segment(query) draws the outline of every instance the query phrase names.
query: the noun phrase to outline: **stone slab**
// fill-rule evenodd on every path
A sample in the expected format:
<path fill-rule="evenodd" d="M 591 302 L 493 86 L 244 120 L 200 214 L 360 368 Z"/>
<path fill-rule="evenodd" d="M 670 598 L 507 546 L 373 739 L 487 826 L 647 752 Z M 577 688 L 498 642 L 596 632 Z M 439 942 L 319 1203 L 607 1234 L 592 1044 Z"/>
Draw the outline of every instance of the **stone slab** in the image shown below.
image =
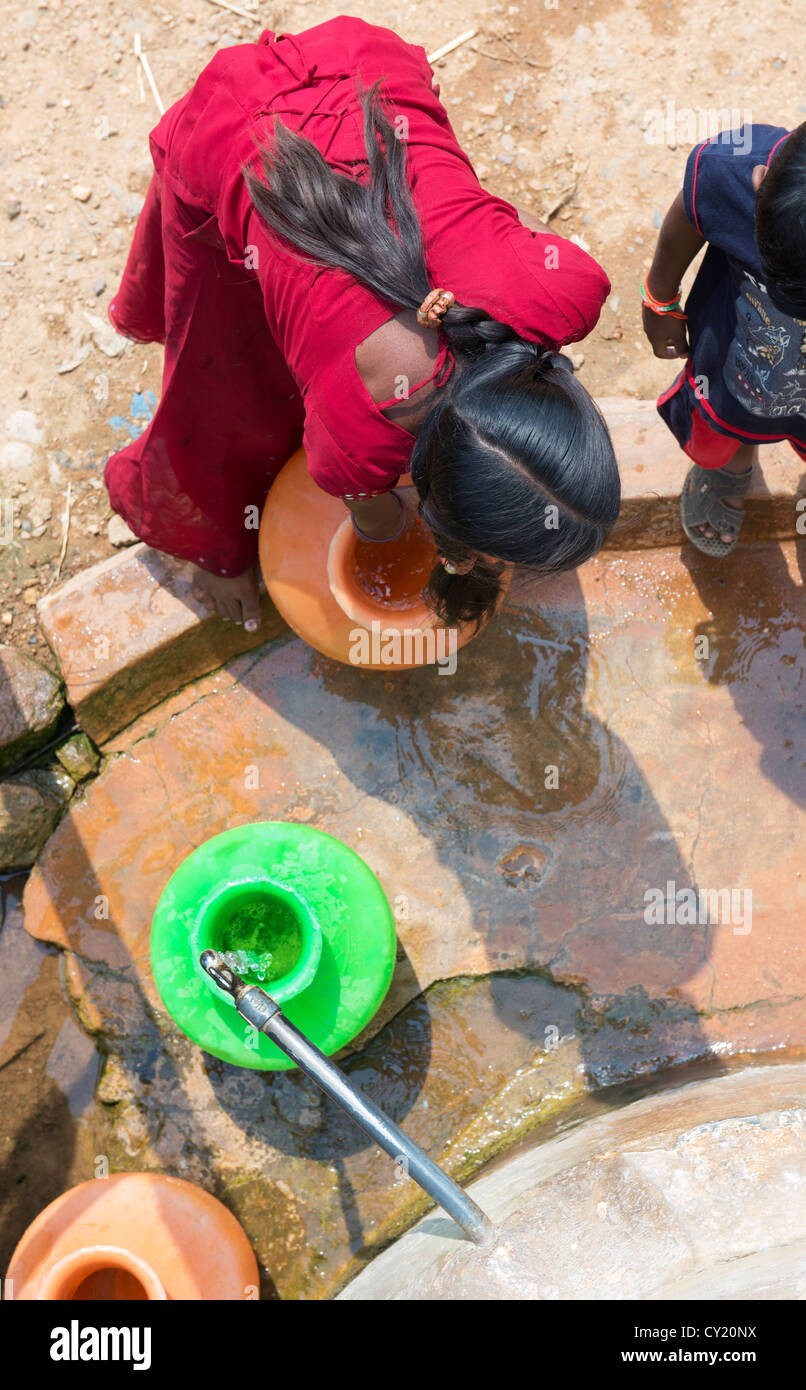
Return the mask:
<path fill-rule="evenodd" d="M 98 744 L 189 681 L 217 667 L 238 653 L 251 649 L 288 630 L 265 592 L 262 597 L 263 626 L 254 634 L 212 615 L 191 594 L 190 566 L 139 543 L 82 572 L 37 603 L 41 629 L 59 661 L 66 684 L 68 698 L 82 727 Z"/>
<path fill-rule="evenodd" d="M 524 1150 L 469 1186 L 469 1193 L 497 1226 L 489 1247 L 475 1248 L 441 1215 L 429 1216 L 382 1254 L 338 1296 L 343 1301 L 520 1301 L 805 1298 L 806 1204 L 802 1198 L 806 1187 L 806 1064 L 747 1070 L 658 1095 L 583 1124 L 572 1133 Z"/>
<path fill-rule="evenodd" d="M 629 550 L 664 547 L 685 542 L 679 518 L 679 493 L 691 464 L 658 414 L 654 402 L 614 397 L 597 401 L 605 416 L 614 445 L 622 481 L 622 505 L 618 519 L 608 539 L 607 548 Z M 760 449 L 760 469 L 747 497 L 741 543 L 794 538 L 803 532 L 804 512 L 796 510 L 796 500 L 806 498 L 806 465 L 787 444 L 772 444 Z"/>

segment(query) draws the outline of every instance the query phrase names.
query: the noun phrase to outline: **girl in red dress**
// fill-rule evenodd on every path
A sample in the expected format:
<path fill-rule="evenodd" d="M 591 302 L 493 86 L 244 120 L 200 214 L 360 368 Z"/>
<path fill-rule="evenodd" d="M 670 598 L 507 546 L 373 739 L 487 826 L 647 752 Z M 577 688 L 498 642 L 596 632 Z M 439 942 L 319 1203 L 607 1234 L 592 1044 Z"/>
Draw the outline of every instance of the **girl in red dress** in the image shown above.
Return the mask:
<path fill-rule="evenodd" d="M 419 511 L 435 536 L 440 558 L 429 584 L 429 600 L 446 623 L 480 619 L 493 609 L 507 562 L 551 572 L 574 567 L 598 551 L 619 510 L 619 480 L 611 443 L 601 416 L 557 348 L 591 332 L 610 287 L 602 268 L 585 252 L 482 188 L 447 119 L 424 51 L 383 28 L 342 16 L 298 35 L 262 33 L 260 41 L 219 51 L 188 94 L 169 109 L 150 137 L 155 172 L 110 317 L 120 332 L 134 340 L 165 343 L 163 394 L 148 430 L 108 461 L 105 475 L 113 507 L 143 541 L 195 564 L 194 590 L 210 608 L 254 630 L 259 625 L 255 522 L 273 478 L 291 452 L 302 443 L 316 484 L 344 500 L 361 535 L 377 541 L 395 538 L 407 521 L 407 500 L 394 485 L 410 469 Z"/>

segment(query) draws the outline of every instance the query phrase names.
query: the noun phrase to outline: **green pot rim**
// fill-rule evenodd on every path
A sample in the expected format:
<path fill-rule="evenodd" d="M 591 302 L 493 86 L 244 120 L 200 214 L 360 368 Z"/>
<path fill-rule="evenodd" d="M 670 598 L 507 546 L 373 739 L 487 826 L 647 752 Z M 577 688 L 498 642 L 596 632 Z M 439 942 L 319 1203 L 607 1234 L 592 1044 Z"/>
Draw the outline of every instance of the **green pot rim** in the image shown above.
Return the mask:
<path fill-rule="evenodd" d="M 302 940 L 300 954 L 294 966 L 286 975 L 270 982 L 272 999 L 281 1004 L 295 996 L 312 983 L 321 960 L 322 946 L 322 929 L 310 905 L 300 893 L 266 874 L 257 866 L 252 867 L 241 865 L 238 876 L 219 886 L 199 905 L 199 912 L 190 934 L 193 958 L 197 964 L 198 972 L 205 981 L 209 978 L 198 963 L 202 952 L 206 948 L 222 949 L 213 927 L 213 921 L 228 901 L 234 901 L 252 890 L 269 890 L 272 897 L 281 899 L 291 908 L 300 928 Z"/>

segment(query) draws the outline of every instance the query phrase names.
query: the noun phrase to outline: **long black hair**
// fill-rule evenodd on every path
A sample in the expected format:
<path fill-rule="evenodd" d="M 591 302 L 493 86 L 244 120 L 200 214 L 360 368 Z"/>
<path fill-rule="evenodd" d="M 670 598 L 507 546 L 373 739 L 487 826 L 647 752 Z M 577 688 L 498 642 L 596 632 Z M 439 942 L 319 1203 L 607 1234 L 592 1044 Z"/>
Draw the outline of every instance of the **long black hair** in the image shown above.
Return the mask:
<path fill-rule="evenodd" d="M 566 359 L 528 340 L 481 308 L 456 303 L 442 316 L 441 325 L 458 365 L 421 424 L 409 465 L 420 497 L 420 513 L 433 532 L 441 555 L 451 564 L 476 558 L 468 574 L 449 574 L 440 563 L 430 577 L 427 594 L 440 618 L 448 624 L 483 620 L 494 608 L 507 561 L 547 572 L 573 568 L 597 552 L 618 514 L 620 495 L 618 471 L 607 428 L 592 399 L 575 378 Z M 368 167 L 366 183 L 333 171 L 314 145 L 275 118 L 273 145 L 260 147 L 263 179 L 247 168 L 244 172 L 253 204 L 268 228 L 318 264 L 345 271 L 389 304 L 416 310 L 430 290 L 421 227 L 407 182 L 405 149 L 381 105 L 378 80 L 368 91 L 360 89 Z"/>
<path fill-rule="evenodd" d="M 787 315 L 806 319 L 806 121 L 790 134 L 772 160 L 756 195 L 755 212 L 755 235 L 766 286 L 773 303 Z"/>

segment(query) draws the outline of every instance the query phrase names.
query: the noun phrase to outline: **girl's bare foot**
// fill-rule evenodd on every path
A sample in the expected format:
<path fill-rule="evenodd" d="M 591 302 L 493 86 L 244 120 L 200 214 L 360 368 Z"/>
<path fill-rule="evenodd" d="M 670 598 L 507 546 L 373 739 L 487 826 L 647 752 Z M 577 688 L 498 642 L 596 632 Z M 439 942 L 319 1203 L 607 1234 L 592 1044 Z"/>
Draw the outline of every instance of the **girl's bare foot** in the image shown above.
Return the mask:
<path fill-rule="evenodd" d="M 220 577 L 194 566 L 192 586 L 193 596 L 202 602 L 208 611 L 218 613 L 223 619 L 233 621 L 244 626 L 246 631 L 253 632 L 258 630 L 261 622 L 260 599 L 255 571 L 252 567 L 238 577 Z"/>

